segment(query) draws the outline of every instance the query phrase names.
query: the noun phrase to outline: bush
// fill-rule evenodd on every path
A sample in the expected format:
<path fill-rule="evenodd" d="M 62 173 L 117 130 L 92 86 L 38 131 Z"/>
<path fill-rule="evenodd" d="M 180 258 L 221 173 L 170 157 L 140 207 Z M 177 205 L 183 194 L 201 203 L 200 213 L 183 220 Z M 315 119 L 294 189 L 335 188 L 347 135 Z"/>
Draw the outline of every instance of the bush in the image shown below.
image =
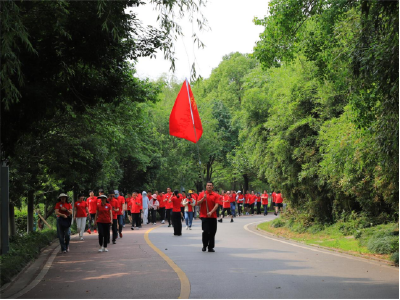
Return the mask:
<path fill-rule="evenodd" d="M 390 259 L 397 265 L 399 265 L 399 253 L 398 251 L 392 254 Z"/>
<path fill-rule="evenodd" d="M 271 224 L 271 227 L 277 228 L 282 227 L 284 227 L 286 223 L 285 222 L 285 221 L 280 218 L 276 218 L 278 219 L 273 220 Z"/>
<path fill-rule="evenodd" d="M 399 250 L 399 238 L 400 237 L 391 235 L 393 236 L 386 235 L 388 236 L 379 237 L 373 236 L 368 242 L 367 247 L 371 252 L 379 254 L 388 254 L 393 253 Z"/>
<path fill-rule="evenodd" d="M 17 208 L 14 212 L 15 218 L 15 222 L 16 230 L 17 234 L 25 234 L 27 231 L 27 211 L 25 210 L 17 210 Z"/>
<path fill-rule="evenodd" d="M 1 285 L 11 281 L 12 277 L 17 274 L 25 267 L 28 262 L 37 257 L 41 249 L 48 245 L 56 238 L 57 234 L 56 230 L 45 230 L 41 232 L 33 232 L 19 236 L 15 236 L 10 239 L 10 251 L 5 255 L 0 256 L 1 274 Z"/>

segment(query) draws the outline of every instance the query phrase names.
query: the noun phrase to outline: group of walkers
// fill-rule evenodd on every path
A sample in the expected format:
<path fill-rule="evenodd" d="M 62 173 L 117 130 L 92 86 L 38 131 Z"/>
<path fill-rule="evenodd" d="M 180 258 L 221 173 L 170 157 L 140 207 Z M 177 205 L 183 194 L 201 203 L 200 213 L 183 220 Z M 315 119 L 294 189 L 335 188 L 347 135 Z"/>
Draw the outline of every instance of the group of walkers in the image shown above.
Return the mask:
<path fill-rule="evenodd" d="M 63 193 L 59 195 L 59 201 L 54 208 L 57 218 L 57 231 L 62 253 L 69 252 L 70 228 L 73 216 L 76 223 L 79 239 L 83 241 L 87 218 L 89 218 L 89 227 L 87 234 L 98 233 L 99 241 L 99 252 L 108 252 L 107 247 L 111 239 L 110 228 L 112 232 L 112 243 L 116 245 L 116 240 L 123 237 L 122 230 L 125 226 L 125 221 L 127 217 L 131 225 L 131 230 L 142 228 L 142 224 L 151 224 L 156 225 L 156 214 L 158 213 L 161 224 L 168 222 L 168 227 L 173 226 L 175 236 L 182 236 L 182 222 L 185 221 L 186 230 L 191 230 L 194 217 L 198 217 L 202 220 L 203 240 L 203 252 L 207 247 L 210 252 L 214 252 L 217 219 L 221 224 L 225 215 L 230 216 L 230 222 L 234 222 L 233 218 L 248 215 L 261 214 L 261 205 L 264 210 L 264 216 L 268 215 L 268 206 L 270 195 L 272 199 L 272 204 L 275 208 L 275 216 L 282 208 L 283 199 L 281 193 L 268 194 L 265 190 L 263 194 L 251 192 L 231 191 L 213 191 L 213 182 L 208 182 L 205 190 L 198 194 L 191 190 L 187 193 L 176 190 L 173 193 L 169 187 L 166 193 L 157 191 L 153 193 L 147 192 L 127 194 L 126 198 L 117 190 L 110 191 L 107 196 L 101 188 L 96 197 L 93 191 L 89 191 L 89 197 L 85 200 L 85 195 L 80 194 L 73 206 L 68 201 L 68 195 Z"/>

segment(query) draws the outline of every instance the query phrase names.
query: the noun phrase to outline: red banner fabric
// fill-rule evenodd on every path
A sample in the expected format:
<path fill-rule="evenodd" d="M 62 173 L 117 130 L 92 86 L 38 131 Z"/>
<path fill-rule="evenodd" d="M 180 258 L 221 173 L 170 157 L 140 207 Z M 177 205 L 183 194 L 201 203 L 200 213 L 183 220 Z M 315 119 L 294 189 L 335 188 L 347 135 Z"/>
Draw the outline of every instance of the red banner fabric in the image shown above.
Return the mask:
<path fill-rule="evenodd" d="M 195 143 L 199 140 L 202 135 L 203 131 L 202 125 L 195 100 L 189 84 L 186 80 L 182 86 L 180 91 L 177 97 L 173 108 L 170 115 L 169 124 L 169 129 L 170 135 L 185 139 Z M 193 113 L 193 119 L 191 118 Z"/>

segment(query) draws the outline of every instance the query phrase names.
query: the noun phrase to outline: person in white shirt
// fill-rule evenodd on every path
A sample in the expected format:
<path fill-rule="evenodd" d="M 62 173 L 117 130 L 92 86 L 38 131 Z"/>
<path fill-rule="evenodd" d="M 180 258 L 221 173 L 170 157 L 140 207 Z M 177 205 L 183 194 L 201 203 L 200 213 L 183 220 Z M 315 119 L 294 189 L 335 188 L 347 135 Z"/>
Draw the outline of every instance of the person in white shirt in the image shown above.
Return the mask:
<path fill-rule="evenodd" d="M 151 197 L 150 201 L 149 199 L 149 210 L 151 218 L 151 223 L 152 221 L 153 225 L 156 225 L 156 211 L 158 210 L 159 206 L 159 201 L 157 200 L 157 196 L 158 195 L 154 194 Z"/>
<path fill-rule="evenodd" d="M 184 211 L 186 226 L 186 231 L 187 229 L 191 230 L 193 217 L 194 215 L 194 208 L 196 204 L 196 203 L 195 199 L 192 198 L 192 194 L 190 192 L 186 198 L 182 200 L 182 204 L 184 205 Z"/>
<path fill-rule="evenodd" d="M 144 224 L 149 224 L 148 217 L 149 197 L 148 199 L 147 194 L 144 190 L 142 193 L 142 209 L 143 217 L 142 215 L 143 223 Z"/>

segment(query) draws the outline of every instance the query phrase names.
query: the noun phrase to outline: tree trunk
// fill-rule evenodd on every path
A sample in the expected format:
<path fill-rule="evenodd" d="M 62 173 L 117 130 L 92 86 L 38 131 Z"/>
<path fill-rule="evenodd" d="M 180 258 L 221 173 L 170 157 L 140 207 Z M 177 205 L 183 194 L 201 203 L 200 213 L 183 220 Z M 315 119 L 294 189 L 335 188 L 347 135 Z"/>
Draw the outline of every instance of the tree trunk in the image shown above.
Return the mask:
<path fill-rule="evenodd" d="M 28 191 L 28 206 L 27 225 L 27 231 L 28 233 L 33 231 L 34 217 L 34 192 L 35 191 L 32 190 Z"/>
<path fill-rule="evenodd" d="M 9 236 L 15 236 L 16 234 L 15 217 L 14 207 L 13 203 L 10 202 L 9 205 Z"/>
<path fill-rule="evenodd" d="M 244 194 L 248 189 L 249 191 L 249 179 L 247 174 L 243 174 L 244 184 L 243 190 Z"/>

